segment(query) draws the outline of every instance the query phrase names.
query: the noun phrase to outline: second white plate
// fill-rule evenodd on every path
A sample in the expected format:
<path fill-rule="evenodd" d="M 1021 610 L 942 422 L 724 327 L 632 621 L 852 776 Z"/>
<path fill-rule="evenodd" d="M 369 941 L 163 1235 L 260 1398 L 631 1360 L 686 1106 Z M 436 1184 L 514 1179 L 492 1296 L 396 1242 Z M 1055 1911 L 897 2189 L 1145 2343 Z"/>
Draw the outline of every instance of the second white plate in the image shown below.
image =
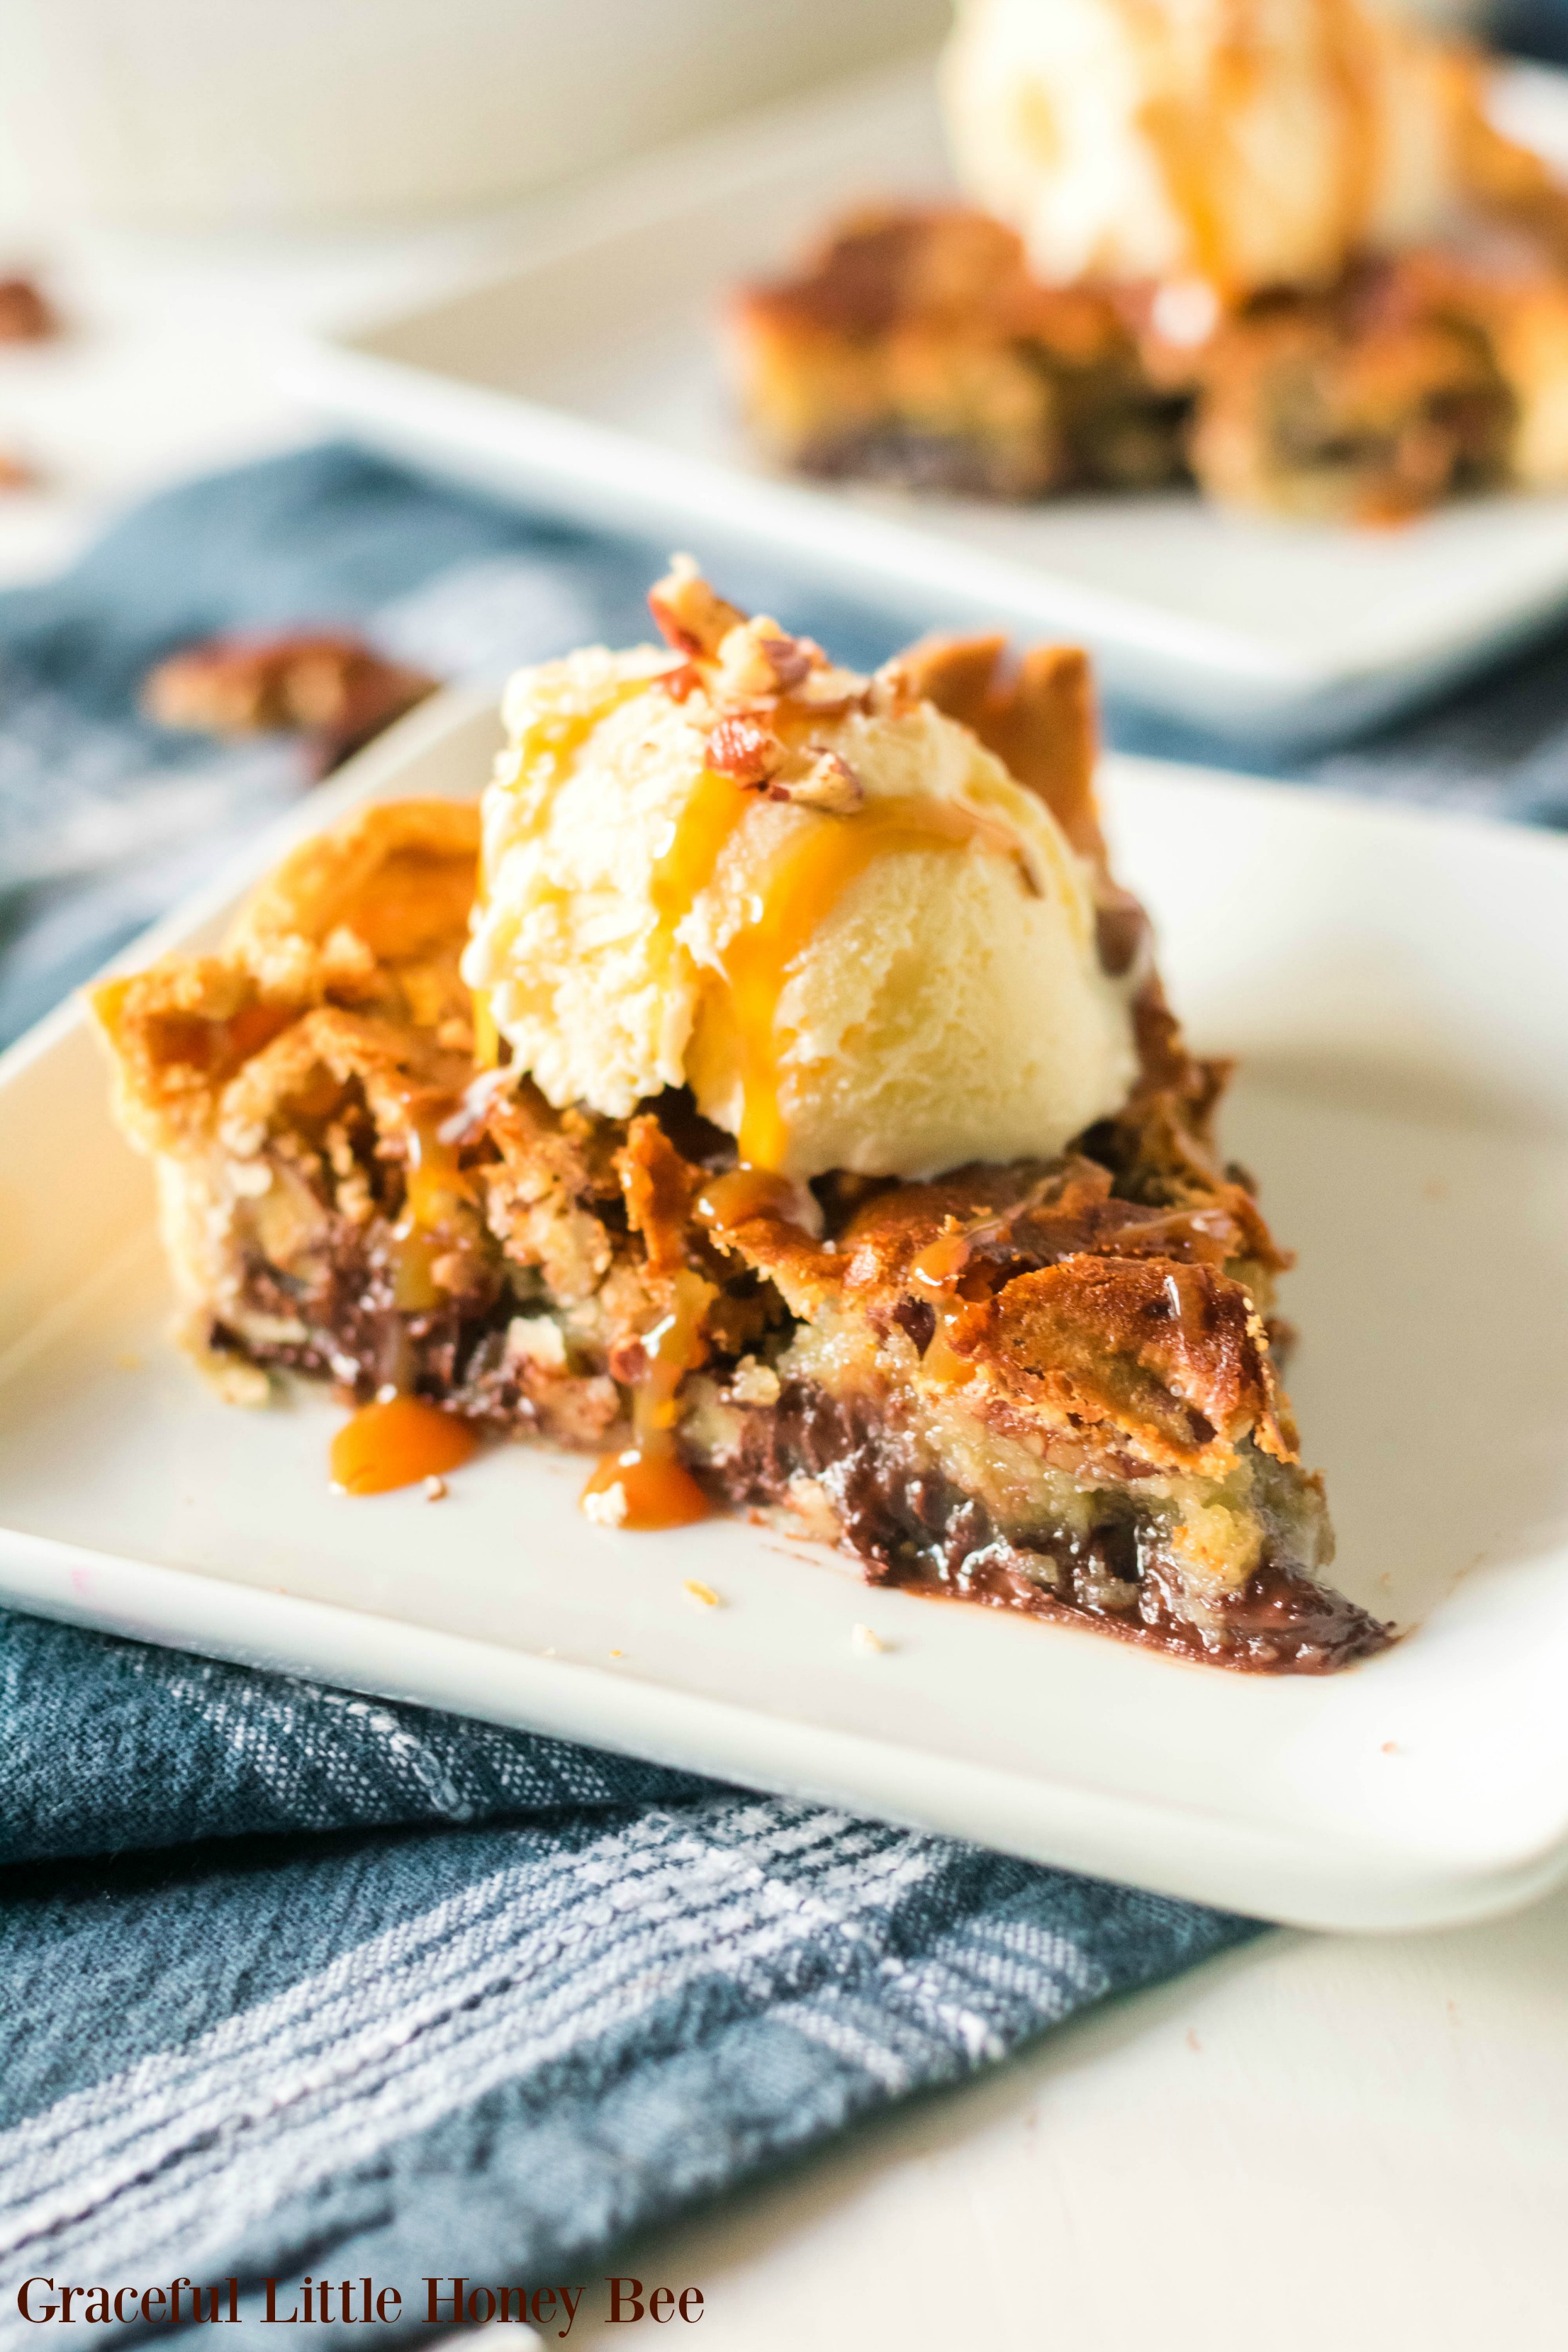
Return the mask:
<path fill-rule="evenodd" d="M 716 328 L 726 288 L 778 268 L 826 220 L 858 200 L 940 192 L 948 186 L 929 66 L 921 64 L 758 117 L 622 170 L 580 199 L 552 205 L 515 265 L 450 298 L 366 331 L 319 339 L 297 361 L 294 386 L 321 413 L 379 446 L 482 487 L 613 528 L 773 550 L 907 614 L 919 627 L 979 618 L 1089 644 L 1110 687 L 1226 733 L 1283 744 L 1330 740 L 1417 701 L 1536 631 L 1568 605 L 1568 497 L 1492 499 L 1457 505 L 1398 531 L 1287 525 L 1221 513 L 1189 495 L 1061 499 L 1023 508 L 810 486 L 768 474 L 749 455 L 724 378 Z M 1499 109 L 1540 147 L 1568 152 L 1568 76 L 1516 65 L 1499 75 Z"/>

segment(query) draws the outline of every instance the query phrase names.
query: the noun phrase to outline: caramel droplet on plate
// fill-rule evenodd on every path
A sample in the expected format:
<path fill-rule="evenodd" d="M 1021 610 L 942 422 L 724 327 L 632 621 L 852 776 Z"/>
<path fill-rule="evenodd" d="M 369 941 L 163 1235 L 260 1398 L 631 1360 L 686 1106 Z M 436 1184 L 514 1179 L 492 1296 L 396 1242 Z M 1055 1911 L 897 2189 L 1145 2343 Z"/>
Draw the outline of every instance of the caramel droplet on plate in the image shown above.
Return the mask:
<path fill-rule="evenodd" d="M 330 1456 L 332 1483 L 349 1495 L 364 1496 L 387 1491 L 442 1475 L 466 1463 L 477 1450 L 477 1437 L 463 1423 L 416 1397 L 399 1396 L 368 1404 L 355 1413 L 333 1437 Z"/>
<path fill-rule="evenodd" d="M 590 1511 L 588 1515 L 603 1524 L 632 1531 L 653 1531 L 689 1524 L 710 1515 L 711 1505 L 696 1480 L 671 1453 L 634 1447 L 601 1457 L 583 1491 L 584 1507 L 592 1498 L 602 1497 L 612 1507 Z"/>

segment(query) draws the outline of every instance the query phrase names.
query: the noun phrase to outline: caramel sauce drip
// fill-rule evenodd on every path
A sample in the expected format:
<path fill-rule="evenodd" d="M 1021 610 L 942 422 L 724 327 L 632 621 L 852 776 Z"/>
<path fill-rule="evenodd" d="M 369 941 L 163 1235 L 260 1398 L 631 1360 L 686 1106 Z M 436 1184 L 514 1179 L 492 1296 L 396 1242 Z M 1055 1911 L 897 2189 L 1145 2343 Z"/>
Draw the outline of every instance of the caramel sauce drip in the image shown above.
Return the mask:
<path fill-rule="evenodd" d="M 474 1045 L 473 1056 L 476 1068 L 486 1071 L 499 1066 L 500 1040 L 491 1004 L 490 992 L 485 989 L 476 989 L 470 992 Z"/>
<path fill-rule="evenodd" d="M 942 1234 L 912 1260 L 910 1271 L 916 1281 L 931 1289 L 944 1289 L 953 1286 L 968 1263 L 970 1253 L 970 1238 L 965 1232 L 955 1230 Z"/>
<path fill-rule="evenodd" d="M 953 1325 L 970 1302 L 964 1294 L 963 1281 L 972 1259 L 974 1241 L 986 1233 L 996 1229 L 1000 1220 L 986 1218 L 966 1228 L 953 1228 L 942 1233 L 911 1261 L 910 1272 L 935 1312 L 935 1328 L 921 1360 L 923 1377 L 946 1387 L 963 1386 L 973 1376 L 974 1365 L 953 1348 L 951 1338 Z"/>
<path fill-rule="evenodd" d="M 821 1218 L 815 1201 L 805 1185 L 774 1171 L 742 1163 L 709 1181 L 695 1202 L 699 1215 L 718 1233 L 731 1232 L 752 1218 L 765 1214 L 815 1234 L 820 1230 Z"/>
<path fill-rule="evenodd" d="M 729 942 L 725 956 L 729 992 L 740 1048 L 743 1103 L 738 1139 L 742 1159 L 757 1169 L 777 1169 L 787 1153 L 788 1131 L 780 1101 L 780 1063 L 790 1038 L 778 1034 L 777 1008 L 792 966 L 847 888 L 877 858 L 900 851 L 938 847 L 963 849 L 980 840 L 1016 856 L 1018 845 L 1005 829 L 953 803 L 915 796 L 898 796 L 869 801 L 852 818 L 817 817 L 786 847 L 769 877 L 755 917 Z"/>
<path fill-rule="evenodd" d="M 583 1490 L 584 1498 L 619 1490 L 624 1501 L 624 1514 L 616 1523 L 623 1529 L 635 1532 L 658 1531 L 689 1524 L 710 1516 L 713 1507 L 693 1476 L 672 1454 L 650 1453 L 642 1445 L 602 1456 Z"/>
<path fill-rule="evenodd" d="M 1348 0 L 1323 0 L 1325 32 L 1330 56 L 1330 69 L 1340 93 L 1339 187 L 1339 237 L 1345 254 L 1352 253 L 1365 239 L 1384 163 L 1387 133 L 1360 11 Z"/>
<path fill-rule="evenodd" d="M 786 1153 L 787 1126 L 779 1103 L 779 1060 L 788 1039 L 776 1035 L 777 1006 L 792 965 L 847 887 L 876 858 L 900 850 L 968 846 L 979 841 L 1016 859 L 1020 846 L 1006 827 L 955 803 L 911 795 L 871 800 L 850 817 L 816 813 L 774 863 L 747 921 L 725 947 L 723 979 L 738 1041 L 743 1107 L 738 1139 L 742 1160 L 757 1171 L 777 1170 Z M 717 770 L 704 770 L 651 879 L 650 897 L 661 920 L 672 933 L 713 877 L 721 856 L 754 797 Z"/>
<path fill-rule="evenodd" d="M 703 1277 L 686 1268 L 674 1276 L 674 1302 L 669 1312 L 642 1338 L 644 1364 L 633 1391 L 633 1446 L 601 1457 L 583 1491 L 583 1499 L 620 1491 L 624 1508 L 616 1524 L 628 1530 L 651 1531 L 688 1524 L 710 1515 L 712 1505 L 677 1454 L 675 1435 L 679 1386 L 686 1374 L 702 1362 L 708 1351 L 701 1324 L 715 1291 Z"/>
<path fill-rule="evenodd" d="M 453 1247 L 454 1233 L 472 1202 L 471 1185 L 460 1168 L 457 1145 L 441 1140 L 441 1117 L 426 1113 L 411 1121 L 404 1211 L 393 1231 L 394 1305 L 404 1312 L 427 1312 L 442 1303 L 444 1296 L 433 1272 L 436 1260 Z"/>
<path fill-rule="evenodd" d="M 722 849 L 753 801 L 751 795 L 729 777 L 714 770 L 703 770 L 676 826 L 673 839 L 654 867 L 649 892 L 656 912 L 671 932 L 683 919 L 702 890 L 710 884 Z"/>
<path fill-rule="evenodd" d="M 446 1116 L 416 1118 L 411 1127 L 410 1155 L 406 1171 L 404 1220 L 415 1227 L 431 1228 L 450 1223 L 471 1200 L 471 1186 L 460 1169 L 457 1144 L 443 1140 L 439 1131 Z"/>
<path fill-rule="evenodd" d="M 1188 234 L 1194 274 L 1223 292 L 1230 291 L 1231 274 L 1222 205 L 1214 184 L 1213 137 L 1195 131 L 1185 107 L 1171 100 L 1152 100 L 1146 105 L 1142 118 L 1153 145 L 1171 201 Z"/>
<path fill-rule="evenodd" d="M 458 1468 L 477 1451 L 477 1437 L 464 1423 L 429 1403 L 413 1397 L 401 1396 L 371 1403 L 355 1412 L 333 1437 L 330 1455 L 331 1483 L 351 1496 L 365 1496 L 396 1489 Z"/>

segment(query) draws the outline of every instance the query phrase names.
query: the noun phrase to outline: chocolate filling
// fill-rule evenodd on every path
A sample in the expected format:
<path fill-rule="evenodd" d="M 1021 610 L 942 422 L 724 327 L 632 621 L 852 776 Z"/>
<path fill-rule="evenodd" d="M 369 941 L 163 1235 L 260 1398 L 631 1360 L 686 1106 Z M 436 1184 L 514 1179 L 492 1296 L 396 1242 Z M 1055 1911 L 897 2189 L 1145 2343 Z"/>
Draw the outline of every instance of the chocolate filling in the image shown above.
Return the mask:
<path fill-rule="evenodd" d="M 1393 1630 L 1290 1564 L 1284 1541 L 1273 1542 L 1246 1585 L 1212 1604 L 1205 1626 L 1191 1622 L 1155 1516 L 1123 1507 L 1082 1536 L 1046 1531 L 1011 1538 L 997 1528 L 981 1500 L 927 1464 L 871 1400 L 836 1397 L 813 1381 L 787 1381 L 774 1406 L 745 1408 L 737 1449 L 714 1463 L 694 1456 L 690 1466 L 719 1501 L 742 1507 L 786 1504 L 798 1478 L 819 1479 L 840 1519 L 842 1544 L 861 1561 L 867 1580 L 1096 1627 L 1173 1654 L 1251 1672 L 1329 1673 L 1387 1646 Z M 541 1417 L 507 1351 L 507 1325 L 523 1307 L 510 1284 L 493 1271 L 485 1287 L 422 1313 L 396 1306 L 390 1229 L 380 1217 L 363 1226 L 331 1215 L 308 1255 L 288 1273 L 257 1255 L 248 1262 L 242 1297 L 246 1314 L 303 1326 L 302 1339 L 262 1338 L 215 1321 L 210 1344 L 259 1364 L 333 1380 L 363 1402 L 389 1382 L 500 1434 L 537 1430 Z M 912 1299 L 896 1318 L 919 1343 L 931 1308 Z"/>
<path fill-rule="evenodd" d="M 208 1337 L 213 1349 L 268 1367 L 333 1381 L 363 1402 L 390 1383 L 470 1420 L 502 1429 L 527 1428 L 536 1421 L 535 1410 L 505 1363 L 506 1330 L 520 1304 L 508 1286 L 500 1284 L 424 1312 L 408 1312 L 395 1305 L 385 1230 L 375 1223 L 363 1229 L 334 1216 L 299 1269 L 287 1273 L 258 1256 L 247 1265 L 243 1307 L 251 1313 L 304 1325 L 301 1339 L 258 1339 L 215 1320 Z"/>
<path fill-rule="evenodd" d="M 1027 493 L 1018 481 L 1008 451 L 995 452 L 979 433 L 925 427 L 889 419 L 815 438 L 796 453 L 795 462 L 802 472 L 825 479 L 858 478 L 916 491 L 952 496 L 1010 499 Z M 1027 486 L 1028 492 L 1046 488 L 1043 482 Z"/>
<path fill-rule="evenodd" d="M 1174 1578 L 1158 1551 L 1156 1521 L 1121 1516 L 1079 1538 L 1043 1534 L 1023 1540 L 1000 1536 L 981 1501 L 939 1473 L 916 1464 L 898 1435 L 866 1404 L 836 1399 L 814 1382 L 790 1382 L 773 1407 L 747 1410 L 739 1449 L 717 1465 L 694 1465 L 699 1475 L 731 1506 L 770 1506 L 787 1501 L 793 1479 L 820 1477 L 842 1519 L 844 1543 L 862 1559 L 868 1580 L 973 1601 L 1063 1621 L 1091 1619 L 1097 1627 L 1166 1652 L 1254 1672 L 1329 1673 L 1387 1646 L 1393 1630 L 1278 1558 L 1268 1557 L 1241 1590 L 1214 1603 L 1212 1625 L 1198 1627 L 1183 1612 Z"/>

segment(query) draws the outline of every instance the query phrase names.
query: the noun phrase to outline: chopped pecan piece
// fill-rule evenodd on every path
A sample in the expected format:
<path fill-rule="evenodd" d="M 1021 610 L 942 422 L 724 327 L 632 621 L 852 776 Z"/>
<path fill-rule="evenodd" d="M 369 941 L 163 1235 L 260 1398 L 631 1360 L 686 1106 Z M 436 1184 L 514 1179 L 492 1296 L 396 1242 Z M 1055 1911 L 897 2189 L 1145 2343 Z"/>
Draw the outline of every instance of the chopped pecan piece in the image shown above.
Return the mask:
<path fill-rule="evenodd" d="M 852 814 L 863 805 L 865 795 L 863 785 L 850 764 L 833 750 L 816 744 L 806 746 L 803 753 L 794 755 L 767 782 L 768 796 L 836 814 Z"/>
<path fill-rule="evenodd" d="M 713 656 L 730 630 L 743 624 L 747 615 L 718 595 L 700 574 L 693 558 L 679 553 L 671 559 L 671 570 L 648 593 L 649 611 L 665 641 L 686 656 Z"/>
<path fill-rule="evenodd" d="M 327 772 L 434 690 L 435 681 L 422 673 L 387 661 L 352 634 L 299 632 L 267 637 L 230 636 L 187 647 L 155 667 L 144 683 L 142 704 L 147 716 L 164 726 L 228 737 L 271 730 L 296 730 L 312 738 L 321 772 Z"/>
<path fill-rule="evenodd" d="M 784 749 L 773 732 L 756 719 L 745 715 L 733 715 L 719 721 L 707 737 L 704 751 L 707 765 L 744 786 L 754 787 L 765 783 L 784 763 Z"/>
<path fill-rule="evenodd" d="M 656 682 L 673 701 L 683 703 L 696 691 L 701 681 L 694 662 L 688 657 L 659 673 Z"/>
<path fill-rule="evenodd" d="M 822 659 L 818 649 L 807 639 L 780 634 L 763 635 L 760 642 L 777 690 L 786 694 L 800 686 Z"/>
<path fill-rule="evenodd" d="M 818 742 L 789 750 L 763 720 L 742 712 L 722 719 L 710 731 L 704 745 L 706 764 L 746 788 L 764 790 L 768 797 L 840 814 L 852 814 L 864 802 L 864 790 L 853 769 L 840 755 Z"/>
<path fill-rule="evenodd" d="M 18 275 L 0 279 L 0 343 L 48 340 L 61 332 L 58 318 L 36 283 L 29 278 Z"/>

